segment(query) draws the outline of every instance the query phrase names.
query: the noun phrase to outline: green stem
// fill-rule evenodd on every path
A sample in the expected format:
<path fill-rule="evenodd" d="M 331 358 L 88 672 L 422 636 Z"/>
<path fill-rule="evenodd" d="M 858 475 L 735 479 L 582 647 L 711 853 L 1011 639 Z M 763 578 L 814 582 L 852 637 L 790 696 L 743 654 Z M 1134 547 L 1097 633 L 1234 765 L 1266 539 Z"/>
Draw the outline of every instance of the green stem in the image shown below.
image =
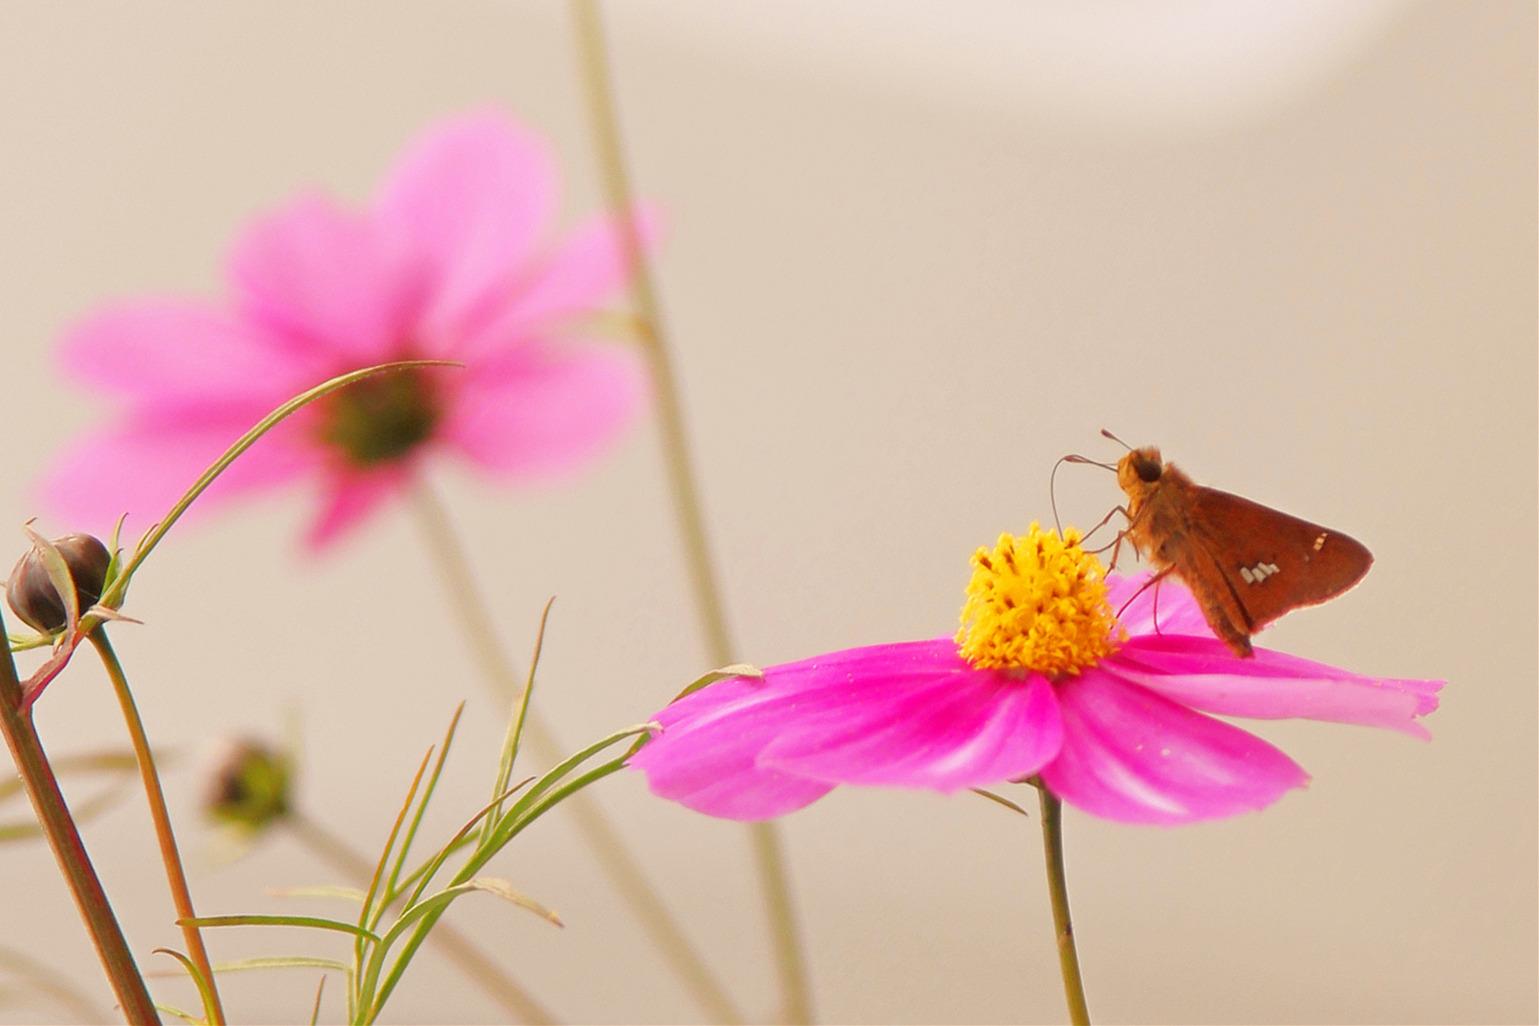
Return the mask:
<path fill-rule="evenodd" d="M 1073 1026 L 1088 1026 L 1091 1022 L 1085 995 L 1071 919 L 1064 864 L 1060 800 L 1049 792 L 1045 785 L 1038 784 L 1045 860 L 1060 967 L 1070 1019 Z"/>
<path fill-rule="evenodd" d="M 122 666 L 102 626 L 92 631 L 90 638 L 104 665 L 121 708 L 138 764 L 177 917 L 183 921 L 182 929 L 188 957 L 208 982 L 208 1013 L 213 1026 L 223 1026 L 225 1020 L 216 980 L 199 928 L 188 921 L 197 917 L 176 841 L 152 749 Z"/>
<path fill-rule="evenodd" d="M 641 348 L 647 360 L 655 388 L 660 431 L 679 532 L 683 541 L 697 612 L 715 666 L 732 662 L 732 645 L 707 532 L 680 397 L 654 277 L 633 217 L 634 203 L 624 156 L 603 24 L 596 0 L 573 0 L 581 65 L 594 139 L 608 202 L 616 217 L 627 263 L 632 269 L 632 296 L 641 324 Z M 807 1024 L 812 1018 L 809 978 L 796 919 L 788 873 L 777 828 L 770 822 L 750 824 L 749 829 L 780 977 L 784 1019 L 791 1024 Z"/>
<path fill-rule="evenodd" d="M 558 1021 L 553 1014 L 502 970 L 495 960 L 448 923 L 439 923 L 431 934 L 432 939 L 456 964 L 470 980 L 496 1001 L 511 1016 L 521 1022 L 533 1024 L 546 1024 Z M 368 859 L 314 819 L 291 812 L 284 821 L 293 834 L 316 855 L 346 877 L 359 880 L 368 879 L 375 869 Z"/>
<path fill-rule="evenodd" d="M 159 1024 L 160 1018 L 91 861 L 36 731 L 31 712 L 19 712 L 23 693 L 8 649 L 0 660 L 0 727 L 39 822 L 77 906 L 126 1022 L 134 1024 Z"/>
<path fill-rule="evenodd" d="M 585 794 L 575 794 L 567 807 L 583 838 L 616 889 L 635 910 L 653 944 L 711 1020 L 727 1023 L 741 1023 L 744 1018 L 641 869 L 640 863 L 593 798 Z M 443 507 L 425 483 L 415 490 L 414 510 L 435 567 L 442 576 L 458 620 L 482 673 L 499 698 L 512 700 L 524 683 L 504 651 L 480 594 L 466 552 Z M 537 710 L 528 709 L 523 730 L 536 759 L 540 764 L 554 764 L 566 756 L 563 747 Z"/>

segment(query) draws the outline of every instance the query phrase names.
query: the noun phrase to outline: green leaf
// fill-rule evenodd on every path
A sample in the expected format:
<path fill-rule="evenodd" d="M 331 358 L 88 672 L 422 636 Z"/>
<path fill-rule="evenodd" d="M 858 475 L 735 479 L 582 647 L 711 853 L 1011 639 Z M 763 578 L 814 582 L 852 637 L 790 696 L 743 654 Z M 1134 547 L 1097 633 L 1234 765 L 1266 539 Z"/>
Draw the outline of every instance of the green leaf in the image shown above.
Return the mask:
<path fill-rule="evenodd" d="M 380 889 L 389 859 L 406 817 L 412 806 L 416 794 L 433 753 L 431 746 L 425 754 L 412 780 L 404 801 L 393 824 L 368 886 L 357 926 L 361 932 L 378 917 L 373 915 L 373 902 Z M 355 960 L 361 964 L 364 957 L 362 936 L 355 944 Z"/>
<path fill-rule="evenodd" d="M 347 964 L 337 960 L 305 956 L 276 956 L 253 958 L 217 964 L 214 968 L 215 973 L 235 972 L 281 968 L 297 968 L 320 969 L 350 974 L 352 968 Z"/>
<path fill-rule="evenodd" d="M 500 795 L 508 789 L 519 748 L 522 734 L 542 653 L 545 634 L 549 616 L 555 600 L 553 595 L 545 604 L 538 625 L 534 648 L 524 688 L 512 711 L 500 755 L 498 771 L 493 790 L 493 795 Z M 482 842 L 490 839 L 496 820 L 500 818 L 501 801 L 498 797 L 491 813 L 485 821 L 482 834 Z"/>
<path fill-rule="evenodd" d="M 178 1018 L 192 1026 L 203 1026 L 204 1021 L 190 1013 L 173 1006 L 158 1001 L 154 1003 L 156 1009 L 160 1011 Z"/>
<path fill-rule="evenodd" d="M 55 774 L 59 776 L 100 773 L 126 776 L 137 773 L 137 760 L 130 749 L 69 754 L 51 760 Z M 22 792 L 21 780 L 12 777 L 0 780 L 0 802 Z M 164 757 L 158 749 L 156 753 L 157 761 Z"/>
<path fill-rule="evenodd" d="M 763 679 L 763 671 L 751 664 L 733 664 L 710 671 L 693 681 L 674 697 L 670 703 L 679 701 L 689 695 L 721 680 L 742 677 L 754 679 Z"/>
<path fill-rule="evenodd" d="M 139 567 L 194 501 L 240 456 L 280 422 L 307 405 L 353 383 L 376 374 L 427 366 L 461 366 L 451 361 L 415 360 L 376 365 L 337 376 L 294 397 L 274 409 L 216 459 L 158 523 L 148 531 L 111 585 L 105 589 L 99 601 L 106 608 L 119 608 L 133 576 Z"/>
<path fill-rule="evenodd" d="M 173 957 L 180 963 L 196 985 L 204 1010 L 204 1022 L 213 1022 L 218 1018 L 216 1011 L 218 1004 L 211 982 L 188 956 L 176 950 L 168 948 L 155 948 L 152 952 Z"/>
<path fill-rule="evenodd" d="M 393 865 L 384 887 L 384 893 L 389 894 L 394 890 L 424 814 L 433 795 L 454 739 L 466 703 L 462 700 L 455 710 L 439 748 L 439 754 L 424 789 L 415 814 L 405 834 Z M 387 905 L 382 900 L 376 908 L 372 921 L 368 925 L 376 927 Z"/>
<path fill-rule="evenodd" d="M 357 888 L 335 885 L 310 885 L 265 889 L 268 895 L 279 897 L 320 898 L 331 898 L 361 904 L 366 898 L 365 892 Z"/>
<path fill-rule="evenodd" d="M 1013 801 L 995 793 L 982 788 L 970 788 L 972 792 L 1028 818 L 1029 814 L 1023 807 Z"/>
<path fill-rule="evenodd" d="M 351 923 L 320 917 L 296 915 L 277 915 L 247 914 L 243 915 L 203 916 L 176 920 L 176 924 L 210 928 L 240 926 L 289 926 L 347 933 L 376 944 L 381 940 L 374 932 Z"/>
<path fill-rule="evenodd" d="M 315 997 L 311 1016 L 309 1022 L 309 1026 L 317 1026 L 319 1018 L 327 977 L 323 974 L 320 979 Z"/>
<path fill-rule="evenodd" d="M 449 856 L 469 842 L 469 835 L 479 821 L 488 816 L 495 807 L 531 783 L 535 778 L 531 776 L 497 796 L 473 816 L 433 857 L 402 881 L 399 889 L 387 895 L 384 904 L 389 905 L 407 887 L 415 883 L 415 890 L 406 904 L 415 903 L 439 869 Z"/>

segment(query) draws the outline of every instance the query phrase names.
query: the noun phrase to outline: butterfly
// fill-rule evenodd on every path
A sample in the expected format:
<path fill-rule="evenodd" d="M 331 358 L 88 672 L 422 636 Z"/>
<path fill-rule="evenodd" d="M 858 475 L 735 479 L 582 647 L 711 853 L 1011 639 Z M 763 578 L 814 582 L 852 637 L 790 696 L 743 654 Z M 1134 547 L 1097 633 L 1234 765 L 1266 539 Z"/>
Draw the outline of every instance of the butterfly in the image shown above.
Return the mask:
<path fill-rule="evenodd" d="M 1199 485 L 1177 467 L 1164 461 L 1157 447 L 1130 448 L 1115 464 L 1118 483 L 1127 496 L 1126 525 L 1113 547 L 1111 563 L 1115 568 L 1118 547 L 1125 538 L 1156 570 L 1150 584 L 1173 572 L 1190 589 L 1212 630 L 1238 657 L 1252 656 L 1251 635 L 1292 610 L 1325 602 L 1355 586 L 1369 571 L 1374 558 L 1363 544 L 1336 530 L 1306 521 L 1231 493 Z M 1072 462 L 1094 462 L 1081 457 Z"/>

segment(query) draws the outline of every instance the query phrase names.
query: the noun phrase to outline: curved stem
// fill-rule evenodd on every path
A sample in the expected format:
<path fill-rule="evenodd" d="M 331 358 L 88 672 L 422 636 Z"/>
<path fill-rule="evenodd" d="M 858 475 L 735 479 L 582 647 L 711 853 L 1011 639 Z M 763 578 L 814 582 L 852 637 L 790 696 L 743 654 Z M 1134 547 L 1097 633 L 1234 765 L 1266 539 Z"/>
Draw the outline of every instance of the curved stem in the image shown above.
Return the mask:
<path fill-rule="evenodd" d="M 91 632 L 90 639 L 106 669 L 122 711 L 138 764 L 177 917 L 185 922 L 181 926 L 189 958 L 208 982 L 208 1013 L 214 1026 L 223 1026 L 225 1019 L 214 972 L 198 926 L 186 921 L 197 917 L 182 863 L 150 743 L 121 664 L 102 625 Z"/>
<path fill-rule="evenodd" d="M 640 320 L 641 344 L 655 386 L 660 430 L 679 532 L 684 544 L 697 612 L 714 665 L 731 663 L 733 649 L 707 532 L 680 397 L 654 277 L 631 212 L 635 207 L 622 145 L 604 30 L 596 0 L 573 0 L 583 77 L 596 149 L 607 198 L 616 220 L 627 264 L 632 270 L 632 297 Z M 812 1016 L 809 979 L 791 895 L 791 888 L 777 826 L 759 821 L 748 825 L 780 977 L 784 1019 L 791 1024 L 810 1023 Z"/>
<path fill-rule="evenodd" d="M 439 922 L 431 934 L 431 942 L 435 943 L 448 955 L 470 980 L 496 1001 L 511 1016 L 521 1022 L 533 1024 L 548 1024 L 558 1021 L 552 1012 L 526 991 L 468 937 L 446 922 Z M 345 876 L 355 879 L 368 879 L 374 870 L 374 864 L 317 821 L 292 811 L 284 821 L 296 837 L 317 856 Z"/>
<path fill-rule="evenodd" d="M 646 877 L 638 860 L 591 796 L 579 793 L 570 798 L 566 806 L 584 839 L 617 890 L 636 911 L 644 931 L 712 1021 L 742 1023 L 742 1015 Z M 514 701 L 524 683 L 503 649 L 480 594 L 466 553 L 445 511 L 425 482 L 415 490 L 413 507 L 435 567 L 442 576 L 458 620 L 482 672 L 499 698 Z M 537 762 L 553 764 L 565 757 L 565 751 L 537 709 L 529 709 L 523 731 Z"/>
<path fill-rule="evenodd" d="M 1045 860 L 1060 966 L 1070 1021 L 1075 1026 L 1090 1026 L 1090 1018 L 1084 990 L 1071 919 L 1064 864 L 1060 800 L 1049 792 L 1045 785 L 1038 784 Z"/>
<path fill-rule="evenodd" d="M 160 1024 L 159 1016 L 106 894 L 95 871 L 38 736 L 30 713 L 19 712 L 23 693 L 8 649 L 0 659 L 0 728 L 43 831 L 73 897 L 117 1001 L 129 1024 Z"/>

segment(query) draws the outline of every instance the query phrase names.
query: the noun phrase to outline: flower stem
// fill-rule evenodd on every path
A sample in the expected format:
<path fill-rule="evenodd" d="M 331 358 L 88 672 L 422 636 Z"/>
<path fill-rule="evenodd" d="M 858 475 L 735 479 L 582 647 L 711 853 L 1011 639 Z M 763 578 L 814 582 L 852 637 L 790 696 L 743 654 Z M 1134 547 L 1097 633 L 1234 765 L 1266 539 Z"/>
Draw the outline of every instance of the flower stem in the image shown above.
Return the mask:
<path fill-rule="evenodd" d="M 20 685 L 8 647 L 0 660 L 0 727 L 41 826 L 78 908 L 125 1020 L 133 1024 L 159 1024 L 159 1016 L 81 838 L 37 734 L 30 712 L 19 712 L 22 697 Z"/>
<path fill-rule="evenodd" d="M 654 278 L 631 214 L 634 204 L 623 152 L 604 31 L 597 0 L 573 0 L 581 65 L 595 144 L 608 202 L 618 223 L 627 264 L 632 270 L 632 297 L 641 325 L 641 344 L 656 390 L 660 431 L 680 536 L 683 540 L 696 607 L 711 659 L 718 666 L 731 662 L 733 649 L 705 524 L 680 397 Z M 812 1018 L 810 987 L 778 827 L 767 821 L 748 825 L 780 977 L 784 1019 L 791 1024 L 810 1023 Z"/>
<path fill-rule="evenodd" d="M 726 991 L 696 951 L 640 867 L 639 862 L 591 796 L 577 792 L 565 803 L 584 839 L 617 890 L 636 911 L 651 940 L 710 1019 L 725 1023 L 739 1023 L 745 1020 Z M 441 573 L 459 622 L 485 678 L 499 698 L 512 701 L 524 682 L 503 649 L 477 588 L 475 578 L 464 549 L 444 509 L 425 482 L 415 490 L 413 507 L 436 569 Z M 567 754 L 536 709 L 529 709 L 524 732 L 537 762 L 555 764 Z"/>
<path fill-rule="evenodd" d="M 121 664 L 106 634 L 105 625 L 92 630 L 90 638 L 104 665 L 121 708 L 138 764 L 177 917 L 181 920 L 191 920 L 197 917 L 182 863 L 150 743 Z M 185 922 L 181 927 L 189 959 L 207 980 L 210 1026 L 223 1026 L 225 1019 L 214 972 L 198 926 Z"/>
<path fill-rule="evenodd" d="M 1038 784 L 1045 860 L 1060 967 L 1070 1019 L 1073 1026 L 1089 1026 L 1090 1020 L 1079 963 L 1071 919 L 1064 864 L 1060 800 L 1049 792 L 1045 785 Z"/>
<path fill-rule="evenodd" d="M 558 1021 L 554 1014 L 526 991 L 468 937 L 447 923 L 439 921 L 430 937 L 461 969 L 468 978 L 496 1001 L 511 1016 L 521 1022 L 531 1024 L 549 1024 Z M 291 812 L 283 819 L 288 828 L 315 855 L 349 878 L 367 880 L 374 871 L 374 865 L 342 839 L 315 820 L 296 812 Z"/>

